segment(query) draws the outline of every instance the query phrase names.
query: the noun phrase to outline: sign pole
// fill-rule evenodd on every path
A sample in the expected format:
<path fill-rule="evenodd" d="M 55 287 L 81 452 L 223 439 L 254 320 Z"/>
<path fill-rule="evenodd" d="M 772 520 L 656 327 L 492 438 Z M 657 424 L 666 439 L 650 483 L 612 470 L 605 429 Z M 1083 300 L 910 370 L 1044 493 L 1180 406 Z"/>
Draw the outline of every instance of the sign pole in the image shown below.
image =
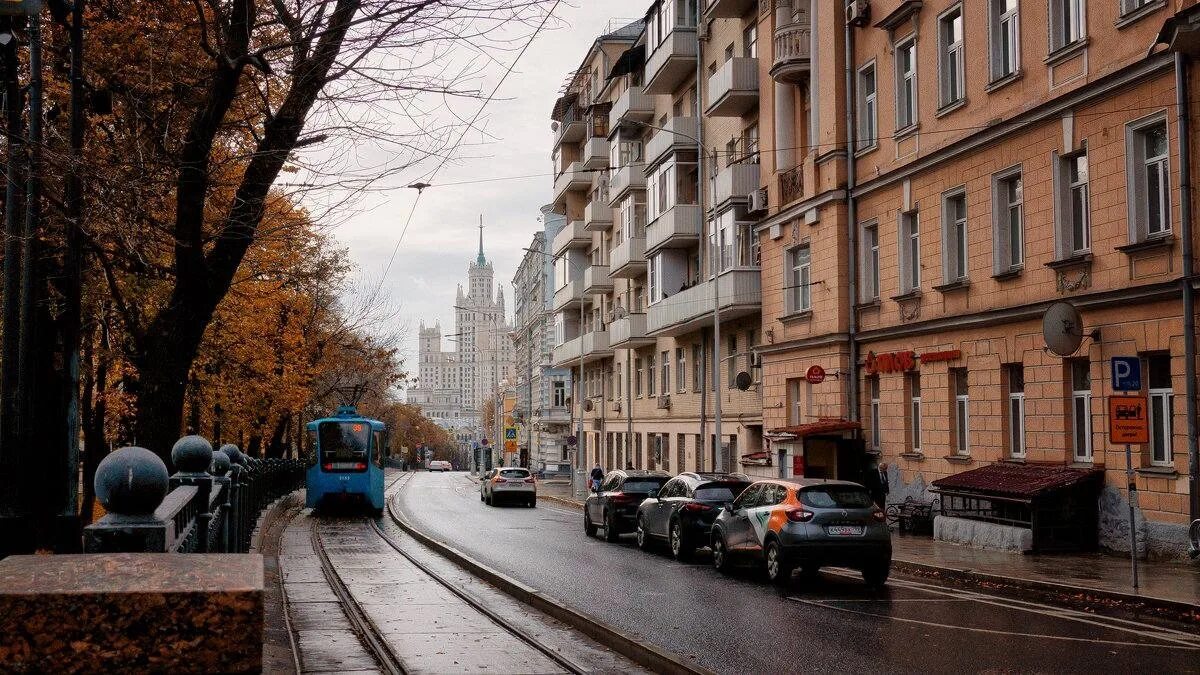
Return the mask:
<path fill-rule="evenodd" d="M 1126 470 L 1128 489 L 1128 503 L 1132 570 L 1132 586 L 1135 591 L 1139 588 L 1137 550 L 1137 540 L 1135 510 L 1138 500 L 1138 493 L 1132 465 L 1132 457 L 1131 444 L 1126 443 L 1125 448 Z"/>
<path fill-rule="evenodd" d="M 1138 356 L 1119 356 L 1111 358 L 1112 389 L 1116 392 L 1122 392 L 1126 395 L 1109 397 L 1109 434 L 1111 443 L 1125 445 L 1126 471 L 1131 553 L 1132 586 L 1135 591 L 1139 588 L 1137 549 L 1136 510 L 1138 503 L 1138 493 L 1132 461 L 1132 444 L 1150 444 L 1149 404 L 1145 395 L 1129 395 L 1128 392 L 1138 392 L 1142 391 L 1141 360 Z"/>

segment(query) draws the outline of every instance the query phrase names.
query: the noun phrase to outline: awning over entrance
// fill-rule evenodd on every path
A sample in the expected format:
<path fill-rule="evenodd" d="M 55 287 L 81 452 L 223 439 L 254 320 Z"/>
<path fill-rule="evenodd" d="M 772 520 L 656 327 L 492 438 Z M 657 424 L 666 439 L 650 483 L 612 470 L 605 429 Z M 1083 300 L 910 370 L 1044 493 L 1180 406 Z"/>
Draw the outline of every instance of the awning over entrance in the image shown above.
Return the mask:
<path fill-rule="evenodd" d="M 1082 483 L 1103 479 L 1103 470 L 1075 468 L 1058 465 L 995 463 L 933 481 L 931 485 L 934 491 L 985 496 L 1004 497 L 1012 499 L 1027 500 Z"/>
<path fill-rule="evenodd" d="M 863 427 L 860 422 L 836 418 L 822 419 L 815 422 L 798 425 L 788 426 L 770 430 L 766 436 L 773 441 L 786 441 L 800 439 L 808 436 L 827 435 L 861 431 Z"/>

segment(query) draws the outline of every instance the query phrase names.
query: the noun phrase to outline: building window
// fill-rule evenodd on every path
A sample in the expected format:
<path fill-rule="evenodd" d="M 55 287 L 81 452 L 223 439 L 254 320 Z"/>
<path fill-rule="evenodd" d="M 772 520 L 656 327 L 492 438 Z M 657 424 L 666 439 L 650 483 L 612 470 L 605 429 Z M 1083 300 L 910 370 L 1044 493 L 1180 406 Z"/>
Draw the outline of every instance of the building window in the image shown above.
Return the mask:
<path fill-rule="evenodd" d="M 880 265 L 879 232 L 877 223 L 873 222 L 862 226 L 861 237 L 861 285 L 860 298 L 862 302 L 872 302 L 878 300 L 880 295 Z"/>
<path fill-rule="evenodd" d="M 655 379 L 655 370 L 656 372 L 655 356 L 652 351 L 649 356 L 646 357 L 646 369 L 647 391 L 647 395 L 651 397 L 656 396 Z"/>
<path fill-rule="evenodd" d="M 1085 151 L 1061 157 L 1056 163 L 1056 184 L 1058 188 L 1056 197 L 1057 225 L 1057 251 L 1061 259 L 1084 254 L 1090 250 L 1090 215 L 1088 178 L 1089 174 L 1087 155 Z"/>
<path fill-rule="evenodd" d="M 670 351 L 662 351 L 661 356 L 661 373 L 660 390 L 664 395 L 670 392 Z"/>
<path fill-rule="evenodd" d="M 686 367 L 685 350 L 681 347 L 675 348 L 676 362 L 676 388 L 679 393 L 686 392 Z"/>
<path fill-rule="evenodd" d="M 728 336 L 726 365 L 727 371 L 727 387 L 732 388 L 735 386 L 735 382 L 737 371 L 737 363 L 738 343 L 736 334 L 732 334 Z"/>
<path fill-rule="evenodd" d="M 1151 460 L 1153 465 L 1168 466 L 1173 465 L 1172 448 L 1173 422 L 1173 397 L 1170 354 L 1157 354 L 1147 357 L 1150 413 Z"/>
<path fill-rule="evenodd" d="M 1008 421 L 1008 441 L 1010 456 L 1014 458 L 1024 458 L 1026 454 L 1025 435 L 1025 388 L 1023 364 L 1011 364 L 1006 367 L 1008 399 L 1007 417 Z"/>
<path fill-rule="evenodd" d="M 994 259 L 994 272 L 999 275 L 1020 269 L 1023 265 L 1024 234 L 1023 229 L 1023 180 L 1020 168 L 997 176 L 993 180 Z"/>
<path fill-rule="evenodd" d="M 1121 0 L 1120 3 L 1122 16 L 1130 14 L 1141 8 L 1154 4 L 1157 0 Z"/>
<path fill-rule="evenodd" d="M 786 284 L 788 288 L 787 297 L 787 310 L 789 314 L 807 311 L 811 310 L 811 249 L 807 244 L 787 250 L 789 275 Z"/>
<path fill-rule="evenodd" d="M 877 103 L 877 87 L 875 63 L 871 62 L 859 69 L 857 85 L 857 149 L 861 150 L 875 146 L 878 138 Z"/>
<path fill-rule="evenodd" d="M 997 81 L 1017 73 L 1020 67 L 1019 14 L 1019 0 L 988 0 L 990 7 L 990 65 L 991 81 Z"/>
<path fill-rule="evenodd" d="M 920 290 L 920 245 L 919 216 L 915 210 L 901 214 L 900 219 L 899 238 L 900 290 L 901 294 L 905 294 Z"/>
<path fill-rule="evenodd" d="M 702 345 L 698 343 L 692 345 L 691 349 L 692 355 L 692 391 L 700 391 L 702 379 Z"/>
<path fill-rule="evenodd" d="M 1127 127 L 1127 168 L 1130 239 L 1134 243 L 1170 233 L 1170 197 L 1167 124 L 1164 116 L 1157 116 L 1149 120 Z"/>
<path fill-rule="evenodd" d="M 566 407 L 566 383 L 562 381 L 553 381 L 553 405 L 556 407 Z"/>
<path fill-rule="evenodd" d="M 1050 31 L 1050 49 L 1051 53 L 1081 41 L 1085 35 L 1085 13 L 1084 0 L 1050 0 L 1049 5 Z"/>
<path fill-rule="evenodd" d="M 743 56 L 749 58 L 756 58 L 758 54 L 757 51 L 757 23 L 752 22 L 743 32 Z"/>
<path fill-rule="evenodd" d="M 790 425 L 798 425 L 802 422 L 801 405 L 802 398 L 801 391 L 801 383 L 805 381 L 800 378 L 787 379 L 787 423 Z"/>
<path fill-rule="evenodd" d="M 962 190 L 944 197 L 943 203 L 943 229 L 944 243 L 942 247 L 943 254 L 944 282 L 948 284 L 966 280 L 968 276 L 969 252 L 968 245 L 966 194 Z"/>
<path fill-rule="evenodd" d="M 897 132 L 905 130 L 917 123 L 917 81 L 915 37 L 911 37 L 896 46 L 895 55 L 896 89 L 896 128 Z"/>
<path fill-rule="evenodd" d="M 906 376 L 909 396 L 908 416 L 908 423 L 910 431 L 910 452 L 917 453 L 922 453 L 922 428 L 921 385 L 919 372 Z"/>
<path fill-rule="evenodd" d="M 954 414 L 952 419 L 954 432 L 954 454 L 966 456 L 970 454 L 969 431 L 969 403 L 968 372 L 964 367 L 950 370 L 950 375 L 954 400 Z"/>
<path fill-rule="evenodd" d="M 943 108 L 963 100 L 965 90 L 963 23 L 962 6 L 960 5 L 940 15 L 939 21 L 939 50 L 940 106 Z"/>
<path fill-rule="evenodd" d="M 881 444 L 881 423 L 880 416 L 881 412 L 880 393 L 880 381 L 878 376 L 867 377 L 870 403 L 870 430 L 871 436 L 870 440 L 872 449 L 877 452 L 880 452 Z"/>
<path fill-rule="evenodd" d="M 1091 377 L 1088 359 L 1076 359 L 1068 362 L 1071 387 L 1071 416 L 1073 439 L 1073 457 L 1076 462 L 1093 462 L 1091 407 Z"/>
<path fill-rule="evenodd" d="M 635 367 L 635 374 L 634 378 L 635 392 L 635 396 L 639 398 L 642 396 L 643 370 L 643 364 L 642 357 L 639 356 L 634 359 Z"/>

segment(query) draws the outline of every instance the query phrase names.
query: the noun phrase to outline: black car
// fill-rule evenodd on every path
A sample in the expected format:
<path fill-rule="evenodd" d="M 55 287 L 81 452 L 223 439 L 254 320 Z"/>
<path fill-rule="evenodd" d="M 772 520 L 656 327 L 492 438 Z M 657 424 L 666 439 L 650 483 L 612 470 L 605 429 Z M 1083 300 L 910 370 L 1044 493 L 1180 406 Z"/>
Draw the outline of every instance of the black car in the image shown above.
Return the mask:
<path fill-rule="evenodd" d="M 641 502 L 671 479 L 671 475 L 661 471 L 629 470 L 614 470 L 605 475 L 598 490 L 588 497 L 584 506 L 584 525 L 587 536 L 595 536 L 599 527 L 605 528 L 605 539 L 610 542 L 616 542 L 620 534 L 634 531 L 638 506 Z"/>
<path fill-rule="evenodd" d="M 682 561 L 689 559 L 697 548 L 707 544 L 712 524 L 723 506 L 733 501 L 753 481 L 742 473 L 701 473 L 685 472 L 666 483 L 661 489 L 642 502 L 638 509 L 636 523 L 639 548 L 648 549 L 654 540 L 667 540 L 674 558 Z"/>

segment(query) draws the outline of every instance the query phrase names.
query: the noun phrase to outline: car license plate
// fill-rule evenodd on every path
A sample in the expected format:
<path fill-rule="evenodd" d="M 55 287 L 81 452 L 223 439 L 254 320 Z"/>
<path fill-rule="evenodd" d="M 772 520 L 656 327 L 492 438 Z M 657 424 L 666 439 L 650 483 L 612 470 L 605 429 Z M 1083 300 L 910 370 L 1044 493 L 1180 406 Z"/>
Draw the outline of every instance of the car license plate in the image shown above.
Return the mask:
<path fill-rule="evenodd" d="M 827 533 L 832 536 L 857 536 L 862 535 L 863 531 L 862 526 L 827 526 Z"/>

